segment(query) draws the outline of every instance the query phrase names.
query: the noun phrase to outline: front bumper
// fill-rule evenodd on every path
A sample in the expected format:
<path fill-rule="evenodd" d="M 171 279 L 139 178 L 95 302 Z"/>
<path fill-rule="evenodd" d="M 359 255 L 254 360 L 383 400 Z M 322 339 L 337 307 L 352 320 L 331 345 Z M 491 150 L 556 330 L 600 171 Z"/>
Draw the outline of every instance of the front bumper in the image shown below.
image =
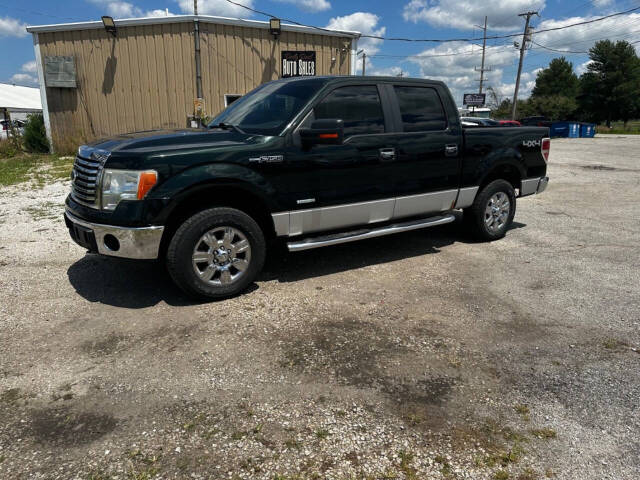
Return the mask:
<path fill-rule="evenodd" d="M 93 223 L 78 218 L 71 214 L 67 208 L 64 215 L 65 221 L 72 238 L 76 243 L 92 252 L 112 256 L 136 259 L 157 259 L 164 228 L 163 226 L 136 227 L 124 227 Z"/>
<path fill-rule="evenodd" d="M 536 194 L 542 193 L 547 187 L 549 181 L 549 177 L 539 177 L 521 180 L 520 197 Z"/>

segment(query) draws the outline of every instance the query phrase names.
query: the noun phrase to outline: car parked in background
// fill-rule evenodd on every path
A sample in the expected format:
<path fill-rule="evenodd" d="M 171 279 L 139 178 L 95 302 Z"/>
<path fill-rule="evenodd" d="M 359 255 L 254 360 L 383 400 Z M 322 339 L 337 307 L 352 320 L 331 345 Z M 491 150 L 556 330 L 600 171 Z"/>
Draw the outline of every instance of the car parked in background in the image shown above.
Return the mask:
<path fill-rule="evenodd" d="M 465 123 L 470 124 L 477 126 L 487 127 L 496 126 L 500 126 L 500 123 L 497 121 L 489 118 L 471 117 L 461 117 L 461 121 Z"/>
<path fill-rule="evenodd" d="M 20 120 L 0 120 L 0 140 L 7 139 L 10 131 L 11 125 L 12 124 L 18 134 L 21 135 L 24 133 L 24 128 L 25 122 Z"/>
<path fill-rule="evenodd" d="M 541 116 L 533 116 L 529 117 L 525 117 L 520 120 L 521 125 L 526 126 L 544 126 L 548 127 L 551 123 L 547 117 Z"/>
<path fill-rule="evenodd" d="M 521 126 L 521 123 L 515 120 L 499 120 L 499 124 L 502 126 L 508 126 L 517 127 Z"/>

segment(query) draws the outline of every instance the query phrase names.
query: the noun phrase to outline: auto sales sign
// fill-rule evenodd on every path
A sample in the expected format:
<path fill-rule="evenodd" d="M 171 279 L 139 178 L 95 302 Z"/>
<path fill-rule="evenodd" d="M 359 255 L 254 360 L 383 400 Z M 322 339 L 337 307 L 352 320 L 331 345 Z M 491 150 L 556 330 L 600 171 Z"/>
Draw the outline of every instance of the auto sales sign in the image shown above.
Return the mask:
<path fill-rule="evenodd" d="M 282 51 L 282 63 L 281 61 L 282 71 L 281 76 L 282 78 L 302 76 L 316 76 L 316 51 Z"/>

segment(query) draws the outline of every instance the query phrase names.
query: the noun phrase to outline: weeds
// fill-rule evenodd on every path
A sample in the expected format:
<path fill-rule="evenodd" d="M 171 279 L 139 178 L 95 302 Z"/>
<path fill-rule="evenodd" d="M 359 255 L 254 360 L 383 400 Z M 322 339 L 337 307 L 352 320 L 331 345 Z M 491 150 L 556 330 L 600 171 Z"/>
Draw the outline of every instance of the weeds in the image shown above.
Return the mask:
<path fill-rule="evenodd" d="M 546 427 L 539 429 L 533 429 L 531 430 L 531 434 L 540 439 L 550 439 L 558 437 L 556 431 L 550 428 Z"/>
<path fill-rule="evenodd" d="M 21 154 L 16 156 L 8 158 L 0 158 L 0 186 L 4 186 L 13 185 L 30 181 L 35 183 L 39 188 L 46 184 L 57 180 L 68 179 L 73 165 L 74 157 L 60 157 L 53 155 Z"/>

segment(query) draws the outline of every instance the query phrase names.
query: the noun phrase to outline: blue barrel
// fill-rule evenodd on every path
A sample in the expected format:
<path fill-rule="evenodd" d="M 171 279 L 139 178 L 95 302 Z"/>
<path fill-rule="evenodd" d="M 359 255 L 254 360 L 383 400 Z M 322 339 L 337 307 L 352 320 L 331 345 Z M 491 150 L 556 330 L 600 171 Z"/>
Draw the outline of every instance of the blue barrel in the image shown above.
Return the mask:
<path fill-rule="evenodd" d="M 561 122 L 552 122 L 550 129 L 550 135 L 553 137 L 576 138 L 580 137 L 580 124 L 576 122 L 563 121 Z"/>
<path fill-rule="evenodd" d="M 553 122 L 550 127 L 550 137 L 562 137 L 566 138 L 569 137 L 569 122 Z"/>
<path fill-rule="evenodd" d="M 596 128 L 595 124 L 587 123 L 581 123 L 580 128 L 580 137 L 585 138 L 593 138 L 595 135 Z"/>

